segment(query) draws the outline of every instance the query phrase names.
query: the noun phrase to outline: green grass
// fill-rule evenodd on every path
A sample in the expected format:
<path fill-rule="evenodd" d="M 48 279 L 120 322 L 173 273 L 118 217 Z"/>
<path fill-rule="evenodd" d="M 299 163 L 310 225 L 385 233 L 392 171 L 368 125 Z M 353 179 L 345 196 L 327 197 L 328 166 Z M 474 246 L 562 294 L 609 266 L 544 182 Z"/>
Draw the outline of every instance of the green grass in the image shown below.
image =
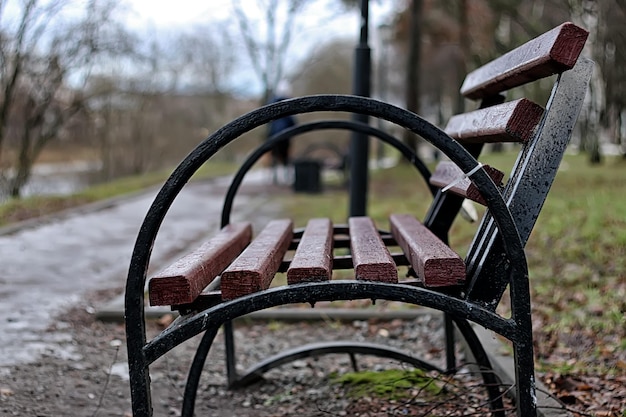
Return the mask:
<path fill-rule="evenodd" d="M 557 345 L 547 349 L 545 344 L 538 344 L 538 355 L 546 361 L 546 370 L 562 357 L 584 355 L 594 360 L 574 362 L 573 367 L 577 372 L 590 372 L 623 373 L 626 354 L 623 345 L 626 335 L 626 165 L 624 160 L 610 160 L 600 167 L 590 167 L 583 157 L 567 156 L 527 246 L 533 293 L 534 314 L 545 322 L 538 331 L 539 339 L 552 340 Z M 555 340 L 553 334 L 567 335 Z"/>
<path fill-rule="evenodd" d="M 149 187 L 163 184 L 173 170 L 169 169 L 141 175 L 120 178 L 113 181 L 92 186 L 71 195 L 63 196 L 34 196 L 18 199 L 12 199 L 0 204 L 0 227 L 19 221 L 54 213 L 65 209 L 93 202 L 129 194 L 143 190 Z M 214 162 L 203 165 L 191 180 L 200 180 L 233 173 L 237 167 L 234 163 Z"/>

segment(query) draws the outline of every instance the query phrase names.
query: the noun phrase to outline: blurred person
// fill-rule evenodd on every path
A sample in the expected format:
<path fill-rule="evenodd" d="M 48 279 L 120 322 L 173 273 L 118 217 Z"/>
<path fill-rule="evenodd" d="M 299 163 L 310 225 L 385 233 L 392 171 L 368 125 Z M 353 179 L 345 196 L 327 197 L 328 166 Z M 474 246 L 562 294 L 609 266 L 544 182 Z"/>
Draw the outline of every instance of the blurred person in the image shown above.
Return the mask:
<path fill-rule="evenodd" d="M 281 142 L 271 150 L 271 160 L 273 175 L 273 184 L 289 184 L 291 181 L 290 144 L 291 138 Z M 287 116 L 274 120 L 269 123 L 267 134 L 267 140 L 282 131 L 296 125 L 296 119 L 292 116 Z M 275 94 L 271 99 L 269 103 L 275 103 L 289 98 L 289 89 L 287 84 L 281 83 L 276 90 Z"/>

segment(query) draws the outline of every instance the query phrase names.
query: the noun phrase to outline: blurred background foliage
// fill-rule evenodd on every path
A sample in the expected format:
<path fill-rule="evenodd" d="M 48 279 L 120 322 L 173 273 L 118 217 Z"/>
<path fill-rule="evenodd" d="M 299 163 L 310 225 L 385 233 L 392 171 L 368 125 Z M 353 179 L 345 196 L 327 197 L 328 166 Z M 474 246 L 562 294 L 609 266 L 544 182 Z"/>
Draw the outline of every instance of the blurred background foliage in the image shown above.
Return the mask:
<path fill-rule="evenodd" d="M 143 174 L 172 167 L 198 143 L 229 120 L 264 103 L 282 85 L 288 84 L 290 94 L 351 93 L 354 51 L 359 36 L 329 36 L 303 44 L 299 31 L 304 19 L 328 19 L 359 13 L 360 0 L 238 0 L 230 2 L 228 17 L 217 19 L 208 14 L 201 23 L 148 34 L 125 24 L 130 4 L 113 0 L 28 0 L 0 2 L 0 199 L 21 197 L 37 166 L 46 163 L 87 162 L 90 181 L 105 182 L 123 176 Z M 622 0 L 390 0 L 385 16 L 371 16 L 369 44 L 373 57 L 372 96 L 412 109 L 439 125 L 468 104 L 457 93 L 465 73 L 499 54 L 563 22 L 572 21 L 591 31 L 585 54 L 598 62 L 589 96 L 572 148 L 586 152 L 593 163 L 601 163 L 603 152 L 626 154 L 625 55 L 624 47 L 626 2 Z M 223 161 L 238 161 L 264 138 L 265 130 L 261 127 L 218 154 Z M 350 136 L 344 132 L 325 132 L 327 140 L 346 147 Z M 545 103 L 547 91 L 537 88 L 526 93 Z M 321 17 L 311 15 L 312 6 L 321 2 L 327 13 Z M 308 145 L 306 136 L 294 145 L 293 156 Z M 248 79 L 238 78 L 242 68 L 253 75 Z M 300 122 L 328 115 L 302 116 Z M 373 155 L 384 156 L 384 148 Z"/>

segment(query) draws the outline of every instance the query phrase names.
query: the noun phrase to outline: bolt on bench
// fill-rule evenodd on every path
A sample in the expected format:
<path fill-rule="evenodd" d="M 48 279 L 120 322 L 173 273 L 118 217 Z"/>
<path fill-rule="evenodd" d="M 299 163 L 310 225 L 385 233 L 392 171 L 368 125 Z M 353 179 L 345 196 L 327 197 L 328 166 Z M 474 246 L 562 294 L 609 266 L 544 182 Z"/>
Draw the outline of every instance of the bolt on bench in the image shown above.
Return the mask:
<path fill-rule="evenodd" d="M 580 56 L 588 32 L 566 22 L 467 75 L 460 92 L 467 98 L 481 102 L 478 110 L 452 117 L 443 131 L 405 109 L 367 98 L 336 95 L 311 96 L 286 100 L 257 109 L 222 127 L 191 152 L 172 174 L 158 194 L 144 220 L 134 248 L 126 288 L 125 313 L 133 413 L 137 416 L 151 416 L 150 364 L 181 343 L 200 333 L 204 333 L 190 369 L 181 414 L 192 416 L 198 383 L 210 347 L 220 327 L 224 326 L 227 358 L 226 370 L 230 386 L 242 386 L 258 380 L 265 371 L 296 358 L 333 352 L 364 353 L 389 357 L 428 370 L 455 371 L 453 322 L 479 362 L 493 415 L 503 415 L 501 391 L 496 382 L 488 358 L 469 322 L 476 323 L 512 341 L 516 368 L 515 399 L 518 416 L 534 416 L 537 412 L 535 390 L 528 268 L 524 248 L 553 181 L 583 103 L 593 64 Z M 325 218 L 311 219 L 303 230 L 294 230 L 291 219 L 271 220 L 263 230 L 253 232 L 249 222 L 230 223 L 231 205 L 244 175 L 260 156 L 279 142 L 311 130 L 346 129 L 364 132 L 393 145 L 413 164 L 429 184 L 434 199 L 421 223 L 413 214 L 391 214 L 388 225 L 377 225 L 368 217 L 350 218 L 347 225 L 335 225 Z M 235 370 L 235 351 L 231 320 L 248 313 L 284 304 L 353 299 L 384 299 L 429 307 L 445 313 L 447 369 L 441 369 L 414 356 L 385 346 L 347 342 L 331 342 L 306 346 L 266 359 L 241 376 Z M 332 121 L 314 122 L 280 133 L 251 154 L 233 180 L 225 198 L 221 230 L 203 245 L 150 279 L 148 296 L 152 305 L 169 305 L 182 315 L 152 340 L 147 341 L 144 312 L 144 292 L 151 251 L 161 223 L 175 198 L 196 170 L 224 146 L 250 130 L 282 116 L 325 111 L 353 112 L 384 119 L 420 135 L 448 157 L 431 174 L 414 152 L 392 137 L 372 127 L 354 122 Z M 450 227 L 466 198 L 488 207 L 464 260 L 447 245 Z M 504 172 L 476 161 L 485 144 L 496 142 L 518 142 L 519 156 L 503 185 Z M 556 74 L 552 92 L 545 108 L 525 98 L 506 102 L 501 92 Z M 508 287 L 512 317 L 503 317 L 495 311 Z M 333 280 L 333 269 L 354 270 L 354 280 Z M 269 288 L 276 272 L 286 272 L 288 285 Z M 410 266 L 410 277 L 399 279 L 398 266 Z M 335 255 L 335 248 L 349 248 L 349 255 Z M 401 247 L 401 252 L 390 252 L 389 247 Z"/>

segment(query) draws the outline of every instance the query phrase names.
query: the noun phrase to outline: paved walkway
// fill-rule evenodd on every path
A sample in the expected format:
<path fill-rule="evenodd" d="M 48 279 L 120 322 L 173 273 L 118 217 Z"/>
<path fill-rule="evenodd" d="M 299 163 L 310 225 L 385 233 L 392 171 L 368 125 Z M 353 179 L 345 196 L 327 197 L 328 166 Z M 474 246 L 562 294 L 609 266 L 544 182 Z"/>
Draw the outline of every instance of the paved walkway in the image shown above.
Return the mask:
<path fill-rule="evenodd" d="M 134 242 L 143 219 L 156 194 L 156 189 L 134 197 L 116 200 L 93 211 L 77 210 L 73 214 L 56 216 L 45 222 L 31 225 L 0 235 L 0 346 L 0 368 L 33 361 L 43 354 L 72 358 L 73 353 L 68 345 L 70 335 L 62 332 L 41 332 L 50 326 L 52 317 L 75 303 L 85 293 L 89 291 L 123 287 Z M 223 194 L 223 180 L 210 182 L 188 184 L 175 201 L 162 225 L 153 250 L 151 269 L 159 269 L 182 251 L 195 246 L 219 227 Z M 264 205 L 265 200 L 262 196 L 251 197 L 240 194 L 235 201 L 234 218 L 247 218 L 247 214 L 273 211 Z M 247 184 L 262 183 L 268 179 L 266 174 L 252 172 L 246 180 Z M 215 187 L 221 188 L 217 194 Z"/>

